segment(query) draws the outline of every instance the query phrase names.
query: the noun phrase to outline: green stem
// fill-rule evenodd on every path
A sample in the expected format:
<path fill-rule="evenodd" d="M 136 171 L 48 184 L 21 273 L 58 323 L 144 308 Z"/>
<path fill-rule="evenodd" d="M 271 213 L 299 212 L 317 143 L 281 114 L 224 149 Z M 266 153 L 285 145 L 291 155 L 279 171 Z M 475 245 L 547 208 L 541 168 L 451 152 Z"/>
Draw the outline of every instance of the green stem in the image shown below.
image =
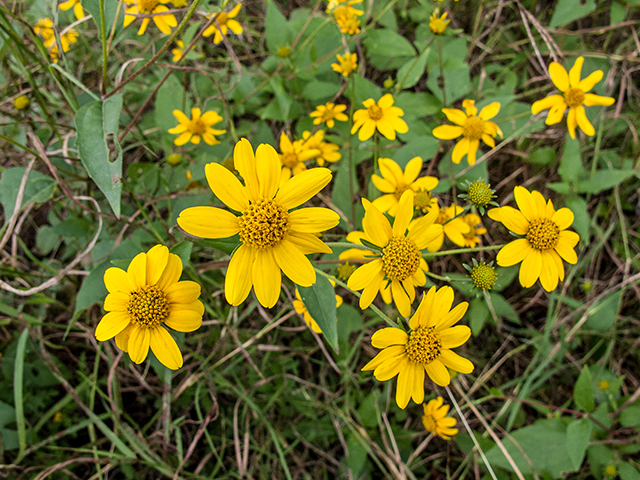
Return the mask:
<path fill-rule="evenodd" d="M 466 253 L 474 252 L 487 251 L 497 250 L 503 248 L 506 245 L 504 244 L 499 245 L 482 247 L 469 248 L 465 248 L 435 252 L 429 252 L 423 255 L 424 258 L 428 258 L 437 256 L 452 255 Z"/>
<path fill-rule="evenodd" d="M 102 58 L 103 62 L 102 67 L 102 78 L 101 93 L 103 96 L 106 92 L 106 88 L 108 79 L 107 70 L 107 41 L 106 28 L 105 9 L 104 0 L 99 0 L 100 16 L 100 31 L 102 43 Z"/>
<path fill-rule="evenodd" d="M 438 44 L 439 66 L 439 81 L 442 92 L 443 98 L 442 102 L 444 107 L 448 106 L 447 105 L 447 100 L 446 95 L 445 82 L 443 70 L 443 53 L 441 36 L 437 35 Z"/>
<path fill-rule="evenodd" d="M 354 227 L 357 226 L 356 219 L 356 203 L 354 193 L 354 188 L 353 183 L 355 178 L 355 174 L 353 160 L 353 152 L 352 137 L 349 135 L 348 162 L 349 187 L 351 208 L 351 217 Z M 353 119 L 355 104 L 355 79 L 350 75 L 349 80 L 351 88 L 350 91 L 351 95 L 350 102 L 350 116 L 349 114 L 350 122 L 349 131 L 351 132 L 354 123 Z"/>
<path fill-rule="evenodd" d="M 375 248 L 359 244 L 352 243 L 348 242 L 325 242 L 326 245 L 331 247 L 342 248 L 353 248 L 370 251 L 375 250 Z"/>

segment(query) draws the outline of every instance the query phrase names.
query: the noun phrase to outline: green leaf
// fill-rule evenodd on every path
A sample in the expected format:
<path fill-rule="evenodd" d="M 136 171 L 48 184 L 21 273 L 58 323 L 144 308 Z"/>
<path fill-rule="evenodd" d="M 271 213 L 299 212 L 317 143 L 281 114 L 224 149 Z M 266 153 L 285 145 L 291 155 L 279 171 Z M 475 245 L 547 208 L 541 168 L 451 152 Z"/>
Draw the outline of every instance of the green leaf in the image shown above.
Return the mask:
<path fill-rule="evenodd" d="M 619 477 L 623 480 L 640 480 L 640 474 L 637 469 L 630 464 L 626 462 L 620 462 L 617 467 Z"/>
<path fill-rule="evenodd" d="M 17 431 L 8 429 L 6 426 L 15 422 L 15 409 L 10 405 L 0 401 L 0 439 L 2 442 L 0 446 L 6 451 L 15 449 L 19 447 L 18 435 Z"/>
<path fill-rule="evenodd" d="M 592 376 L 588 367 L 585 364 L 575 384 L 573 395 L 576 406 L 581 410 L 588 412 L 594 411 L 594 396 Z"/>
<path fill-rule="evenodd" d="M 398 70 L 396 78 L 397 84 L 396 91 L 413 87 L 421 78 L 425 71 L 428 57 L 430 52 L 430 48 L 426 48 L 417 58 L 413 58 L 408 61 Z"/>
<path fill-rule="evenodd" d="M 576 182 L 584 177 L 585 173 L 581 158 L 579 140 L 567 137 L 565 142 L 558 172 L 564 182 Z"/>
<path fill-rule="evenodd" d="M 640 405 L 630 405 L 623 410 L 620 416 L 620 422 L 622 426 L 629 427 L 640 427 Z"/>
<path fill-rule="evenodd" d="M 100 302 L 105 298 L 108 293 L 103 280 L 105 271 L 114 265 L 109 261 L 104 261 L 99 264 L 92 270 L 90 274 L 85 277 L 76 297 L 76 303 L 74 313 L 72 318 L 75 319 L 79 313 L 95 303 Z"/>
<path fill-rule="evenodd" d="M 597 170 L 593 175 L 591 179 L 579 182 L 577 185 L 577 191 L 581 193 L 598 193 L 613 188 L 637 173 L 635 170 Z"/>
<path fill-rule="evenodd" d="M 387 57 L 401 57 L 416 56 L 415 50 L 411 43 L 403 36 L 391 30 L 382 28 L 384 29 L 367 30 L 367 35 L 363 42 L 367 50 L 368 55 L 377 55 Z"/>
<path fill-rule="evenodd" d="M 551 147 L 545 147 L 534 150 L 526 160 L 531 163 L 542 165 L 553 164 L 556 160 L 556 150 Z"/>
<path fill-rule="evenodd" d="M 414 138 L 398 150 L 395 154 L 393 159 L 400 167 L 404 169 L 410 160 L 417 156 L 421 157 L 425 163 L 431 160 L 438 150 L 439 140 L 430 135 Z"/>
<path fill-rule="evenodd" d="M 0 200 L 4 209 L 4 219 L 5 225 L 13 213 L 18 193 L 21 182 L 26 170 L 24 167 L 15 167 L 7 169 L 3 172 L 0 178 Z M 52 197 L 55 184 L 55 179 L 34 170 L 29 173 L 22 200 L 21 208 L 33 203 L 41 203 L 47 201 Z"/>
<path fill-rule="evenodd" d="M 574 220 L 572 227 L 580 236 L 580 241 L 582 242 L 589 243 L 590 226 L 591 220 L 588 211 L 587 201 L 581 197 L 576 196 L 569 198 L 566 202 L 566 206 L 574 213 Z"/>
<path fill-rule="evenodd" d="M 77 145 L 82 163 L 86 170 L 107 199 L 116 216 L 120 217 L 122 182 L 122 149 L 117 140 L 117 136 L 119 117 L 122 106 L 122 94 L 117 94 L 104 101 L 96 101 L 86 104 L 77 111 L 75 121 L 77 132 Z M 110 161 L 110 144 L 115 147 L 117 153 L 114 161 Z"/>
<path fill-rule="evenodd" d="M 581 418 L 583 419 L 573 421 L 568 425 L 566 433 L 566 447 L 570 458 L 576 471 L 581 468 L 591 438 L 592 422 L 587 418 Z"/>
<path fill-rule="evenodd" d="M 335 83 L 319 81 L 314 81 L 307 84 L 304 88 L 302 93 L 303 97 L 313 101 L 323 100 L 333 98 L 334 96 L 340 89 L 339 85 Z"/>
<path fill-rule="evenodd" d="M 585 323 L 585 327 L 588 328 L 599 331 L 605 331 L 610 329 L 614 324 L 617 319 L 622 292 L 620 290 L 611 294 L 599 302 L 589 310 L 589 317 Z"/>
<path fill-rule="evenodd" d="M 330 346 L 331 346 L 337 354 L 339 352 L 337 328 L 336 305 L 335 291 L 328 279 L 323 276 L 318 275 L 315 284 L 309 287 L 297 286 L 298 290 L 300 294 L 302 301 L 310 315 L 317 323 Z"/>
<path fill-rule="evenodd" d="M 193 244 L 192 242 L 182 241 L 174 246 L 170 249 L 170 253 L 172 253 L 178 256 L 182 262 L 183 267 L 189 263 Z"/>
<path fill-rule="evenodd" d="M 160 88 L 156 98 L 154 116 L 156 125 L 160 127 L 162 135 L 166 134 L 168 138 L 174 139 L 178 137 L 173 134 L 169 134 L 168 130 L 178 125 L 178 121 L 174 116 L 172 112 L 176 109 L 182 111 L 182 104 L 184 93 L 184 89 L 181 82 L 176 75 L 170 75 L 165 82 Z M 185 114 L 191 118 L 190 110 L 191 104 L 187 95 L 187 101 L 185 105 Z"/>
<path fill-rule="evenodd" d="M 611 3 L 610 14 L 610 26 L 620 22 L 624 21 L 626 13 L 626 8 L 620 3 L 616 1 Z"/>
<path fill-rule="evenodd" d="M 467 316 L 469 320 L 469 326 L 474 336 L 478 335 L 482 329 L 485 323 L 490 318 L 490 312 L 483 297 L 478 297 L 471 301 Z"/>
<path fill-rule="evenodd" d="M 273 0 L 267 0 L 267 10 L 265 20 L 265 32 L 267 47 L 271 54 L 276 55 L 278 50 L 281 46 L 289 46 L 291 43 L 290 36 L 290 28 L 286 18 L 280 11 Z"/>
<path fill-rule="evenodd" d="M 114 23 L 115 16 L 118 9 L 118 2 L 109 0 L 105 0 L 104 4 L 105 10 L 105 23 L 107 36 L 109 34 Z M 89 12 L 95 21 L 99 31 L 100 29 L 100 0 L 81 0 L 81 4 L 85 10 Z M 123 23 L 121 22 L 117 22 L 116 28 Z M 119 14 L 122 18 L 122 13 Z"/>
<path fill-rule="evenodd" d="M 558 0 L 558 1 L 554 10 L 549 27 L 552 28 L 567 24 L 584 17 L 595 10 L 596 6 L 595 0 Z"/>

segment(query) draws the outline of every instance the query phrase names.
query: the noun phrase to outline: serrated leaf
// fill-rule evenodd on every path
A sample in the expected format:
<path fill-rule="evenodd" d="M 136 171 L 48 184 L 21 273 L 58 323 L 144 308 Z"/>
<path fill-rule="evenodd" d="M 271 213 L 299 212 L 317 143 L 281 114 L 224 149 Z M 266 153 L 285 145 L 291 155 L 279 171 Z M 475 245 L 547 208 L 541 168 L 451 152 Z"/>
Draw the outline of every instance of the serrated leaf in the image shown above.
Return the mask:
<path fill-rule="evenodd" d="M 566 448 L 573 465 L 575 471 L 579 470 L 583 462 L 591 438 L 592 422 L 587 418 L 581 418 L 583 419 L 573 421 L 568 425 L 566 433 Z"/>
<path fill-rule="evenodd" d="M 576 406 L 581 410 L 588 412 L 594 411 L 594 396 L 592 376 L 588 367 L 585 364 L 575 384 L 573 395 Z"/>
<path fill-rule="evenodd" d="M 329 281 L 323 276 L 318 275 L 315 284 L 309 287 L 297 286 L 298 290 L 303 303 L 311 317 L 316 321 L 327 341 L 337 354 L 339 352 L 337 328 L 336 305 L 336 301 L 334 288 Z"/>
<path fill-rule="evenodd" d="M 103 101 L 96 101 L 86 104 L 77 111 L 75 121 L 77 132 L 77 146 L 82 163 L 90 176 L 107 199 L 116 217 L 120 216 L 122 182 L 122 150 L 117 138 L 119 117 L 122 106 L 122 94 L 117 94 Z M 117 154 L 115 161 L 110 161 L 108 136 L 115 147 Z"/>

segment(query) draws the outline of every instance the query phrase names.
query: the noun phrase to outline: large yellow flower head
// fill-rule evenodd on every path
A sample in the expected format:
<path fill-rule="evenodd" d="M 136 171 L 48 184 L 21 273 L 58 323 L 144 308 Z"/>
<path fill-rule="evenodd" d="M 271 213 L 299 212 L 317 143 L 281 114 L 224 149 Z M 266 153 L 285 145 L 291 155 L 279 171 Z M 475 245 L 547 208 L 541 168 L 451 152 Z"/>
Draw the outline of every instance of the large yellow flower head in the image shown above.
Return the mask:
<path fill-rule="evenodd" d="M 129 353 L 131 360 L 138 365 L 147 357 L 149 347 L 161 363 L 174 371 L 183 365 L 182 355 L 175 341 L 164 326 L 180 332 L 193 332 L 201 326 L 204 306 L 198 299 L 201 289 L 197 283 L 190 281 L 179 281 L 183 266 L 179 256 L 170 253 L 166 246 L 156 245 L 147 252 L 138 254 L 131 262 L 126 272 L 120 268 L 112 267 L 106 270 L 104 277 L 105 285 L 109 293 L 104 301 L 104 309 L 108 312 L 100 321 L 94 333 L 98 341 L 105 341 L 115 337 L 116 345 L 122 350 Z"/>
<path fill-rule="evenodd" d="M 126 27 L 136 19 L 136 14 L 154 14 L 154 16 L 143 18 L 142 23 L 138 31 L 138 35 L 144 34 L 151 20 L 151 18 L 161 32 L 167 35 L 171 35 L 171 27 L 177 27 L 177 20 L 173 14 L 161 14 L 170 10 L 164 4 L 170 3 L 170 0 L 126 0 L 127 7 L 125 8 L 124 25 Z"/>
<path fill-rule="evenodd" d="M 313 123 L 315 125 L 319 125 L 325 122 L 329 128 L 333 128 L 335 124 L 334 120 L 341 121 L 348 121 L 349 117 L 343 113 L 346 109 L 346 105 L 336 105 L 331 102 L 329 102 L 324 105 L 317 106 L 315 111 L 310 114 L 311 117 L 315 117 Z"/>
<path fill-rule="evenodd" d="M 464 112 L 458 109 L 443 108 L 442 111 L 455 126 L 444 125 L 436 127 L 432 133 L 437 139 L 448 140 L 455 139 L 461 136 L 463 137 L 455 146 L 452 153 L 452 161 L 457 165 L 466 154 L 469 165 L 475 164 L 480 139 L 491 148 L 495 147 L 495 138 L 498 134 L 502 138 L 503 134 L 500 128 L 493 122 L 489 120 L 497 115 L 500 109 L 500 102 L 494 102 L 484 107 L 479 113 L 474 101 L 466 99 L 463 103 Z"/>
<path fill-rule="evenodd" d="M 414 191 L 408 189 L 401 197 L 394 221 L 393 228 L 382 212 L 366 199 L 362 200 L 365 210 L 363 225 L 365 235 L 364 239 L 374 245 L 378 246 L 382 253 L 378 258 L 369 258 L 370 262 L 366 263 L 357 269 L 348 280 L 348 287 L 353 290 L 363 290 L 359 302 L 360 308 L 365 309 L 370 305 L 381 289 L 386 289 L 390 284 L 393 299 L 401 315 L 408 318 L 411 313 L 411 305 L 415 298 L 415 287 L 426 285 L 426 276 L 424 271 L 429 271 L 426 262 L 422 257 L 421 251 L 442 232 L 442 226 L 433 224 L 439 212 L 433 211 L 416 221 L 407 234 L 407 230 L 413 216 Z"/>
<path fill-rule="evenodd" d="M 429 192 L 435 188 L 439 183 L 437 178 L 430 176 L 418 177 L 422 169 L 423 163 L 421 157 L 416 157 L 409 161 L 405 168 L 404 173 L 396 162 L 387 158 L 379 158 L 379 165 L 382 178 L 376 174 L 372 175 L 372 180 L 377 189 L 386 194 L 373 201 L 373 205 L 377 207 L 380 211 L 389 213 L 390 216 L 395 216 L 401 196 L 405 191 L 410 190 L 417 192 L 422 191 Z M 417 197 L 414 197 L 414 204 Z"/>
<path fill-rule="evenodd" d="M 226 133 L 226 130 L 219 130 L 211 128 L 211 126 L 223 120 L 221 116 L 215 111 L 208 111 L 202 114 L 199 108 L 191 108 L 192 119 L 190 119 L 181 111 L 176 109 L 172 112 L 174 116 L 180 124 L 173 128 L 168 130 L 169 133 L 180 135 L 175 139 L 174 144 L 180 146 L 185 144 L 190 141 L 194 144 L 199 144 L 202 138 L 208 145 L 215 145 L 221 142 L 213 135 L 220 135 Z"/>
<path fill-rule="evenodd" d="M 228 30 L 230 30 L 237 35 L 243 34 L 243 29 L 239 22 L 234 19 L 238 14 L 241 8 L 242 3 L 238 3 L 228 14 L 223 12 L 218 14 L 213 24 L 206 29 L 203 33 L 203 37 L 208 37 L 214 34 L 213 43 L 215 44 L 219 44 L 227 34 Z"/>
<path fill-rule="evenodd" d="M 404 133 L 408 132 L 408 125 L 399 117 L 405 114 L 403 110 L 398 107 L 393 106 L 394 100 L 391 94 L 385 94 L 377 103 L 371 98 L 363 102 L 363 105 L 368 108 L 355 111 L 353 116 L 354 124 L 351 131 L 352 134 L 359 130 L 358 137 L 359 141 L 364 141 L 372 137 L 376 129 L 389 140 L 395 140 L 396 136 L 396 132 L 400 133 Z"/>
<path fill-rule="evenodd" d="M 424 415 L 422 418 L 422 422 L 426 430 L 437 436 L 441 437 L 445 440 L 450 440 L 452 436 L 458 434 L 458 428 L 453 428 L 456 424 L 456 420 L 452 417 L 446 417 L 449 410 L 449 405 L 443 405 L 443 398 L 439 396 L 435 399 L 430 400 L 427 404 L 423 404 L 424 411 Z"/>
<path fill-rule="evenodd" d="M 441 248 L 444 241 L 445 235 L 455 244 L 462 247 L 466 246 L 465 235 L 471 234 L 472 230 L 469 224 L 465 221 L 463 217 L 459 216 L 463 211 L 463 207 L 454 205 L 442 209 L 437 208 L 438 214 L 435 223 L 443 225 L 443 229 L 439 236 L 428 245 L 428 252 L 436 252 Z"/>
<path fill-rule="evenodd" d="M 292 176 L 308 170 L 304 162 L 318 157 L 322 153 L 319 148 L 311 147 L 303 140 L 291 141 L 285 132 L 282 132 L 280 139 L 280 149 L 282 153 L 279 156 L 282 166 L 281 175 L 281 181 L 283 182 L 287 180 Z"/>
<path fill-rule="evenodd" d="M 331 64 L 332 69 L 337 72 L 341 74 L 345 77 L 349 77 L 352 73 L 356 71 L 357 67 L 357 53 L 352 53 L 346 52 L 344 56 L 338 54 L 336 55 L 338 62 Z"/>
<path fill-rule="evenodd" d="M 312 136 L 310 131 L 304 131 L 302 136 L 304 141 L 303 148 L 311 150 L 319 150 L 320 152 L 315 159 L 319 166 L 324 166 L 325 162 L 333 163 L 341 159 L 341 155 L 339 152 L 339 145 L 324 141 L 325 130 L 318 130 Z"/>
<path fill-rule="evenodd" d="M 291 178 L 280 187 L 280 161 L 274 148 L 264 144 L 260 145 L 255 154 L 249 141 L 243 138 L 236 145 L 234 151 L 234 166 L 244 180 L 244 185 L 224 166 L 214 163 L 206 164 L 205 171 L 208 183 L 216 197 L 239 215 L 214 207 L 205 206 L 188 208 L 181 212 L 177 221 L 179 226 L 193 236 L 213 239 L 230 237 L 239 233 L 241 242 L 230 261 L 225 280 L 225 296 L 230 305 L 238 305 L 244 301 L 253 287 L 259 302 L 267 308 L 273 307 L 278 300 L 281 288 L 281 271 L 297 285 L 310 286 L 316 282 L 316 275 L 312 264 L 305 255 L 315 253 L 331 253 L 331 249 L 318 239 L 316 234 L 332 228 L 339 223 L 339 215 L 329 209 L 316 207 L 291 210 L 305 203 L 329 183 L 332 177 L 330 170 L 323 168 L 313 168 Z"/>
<path fill-rule="evenodd" d="M 80 0 L 67 0 L 59 5 L 59 9 L 65 11 L 70 10 L 72 7 L 74 12 L 75 17 L 79 20 L 85 17 L 84 11 Z"/>
<path fill-rule="evenodd" d="M 373 370 L 375 378 L 379 381 L 387 381 L 398 375 L 398 382 L 396 392 L 396 401 L 399 407 L 404 409 L 411 398 L 420 405 L 424 399 L 424 389 L 425 373 L 439 386 L 448 386 L 451 378 L 447 367 L 454 371 L 467 374 L 472 372 L 474 368 L 473 363 L 455 353 L 451 349 L 462 345 L 468 340 L 471 334 L 469 327 L 461 325 L 454 326 L 465 314 L 469 304 L 464 301 L 451 310 L 454 299 L 454 293 L 451 287 L 445 286 L 437 290 L 434 285 L 423 298 L 413 317 L 409 321 L 410 333 L 399 328 L 389 327 L 378 330 L 371 338 L 372 346 L 383 350 L 363 367 L 363 371 Z"/>
<path fill-rule="evenodd" d="M 568 230 L 574 219 L 573 212 L 567 208 L 562 208 L 556 211 L 551 200 L 546 201 L 539 191 L 530 192 L 522 186 L 516 186 L 513 191 L 519 210 L 508 206 L 488 210 L 489 217 L 504 224 L 511 232 L 523 237 L 509 243 L 500 250 L 497 256 L 498 265 L 506 267 L 522 262 L 519 274 L 520 284 L 526 288 L 533 286 L 539 277 L 544 290 L 551 291 L 556 288 L 559 280 L 564 280 L 563 259 L 571 264 L 577 263 L 577 256 L 574 249 L 579 240 L 579 234 Z"/>
<path fill-rule="evenodd" d="M 585 113 L 584 106 L 609 106 L 616 102 L 614 98 L 600 96 L 588 93 L 603 77 L 603 71 L 597 70 L 581 81 L 581 72 L 584 61 L 583 57 L 578 57 L 569 73 L 558 63 L 552 62 L 549 67 L 549 74 L 554 85 L 561 91 L 563 95 L 555 94 L 535 102 L 532 106 L 532 114 L 536 114 L 544 110 L 550 109 L 545 124 L 550 125 L 559 123 L 562 119 L 567 108 L 569 108 L 567 123 L 571 138 L 575 138 L 575 132 L 577 125 L 587 136 L 592 136 L 596 133 Z"/>

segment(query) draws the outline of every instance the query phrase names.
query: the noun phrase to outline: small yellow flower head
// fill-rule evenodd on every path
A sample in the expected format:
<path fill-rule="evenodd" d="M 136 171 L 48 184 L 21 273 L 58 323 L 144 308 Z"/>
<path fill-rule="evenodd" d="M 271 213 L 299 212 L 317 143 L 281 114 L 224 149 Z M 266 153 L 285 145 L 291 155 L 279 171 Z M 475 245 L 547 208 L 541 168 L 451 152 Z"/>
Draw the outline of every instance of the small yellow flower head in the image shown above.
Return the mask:
<path fill-rule="evenodd" d="M 586 293 L 589 293 L 593 288 L 593 283 L 590 281 L 586 280 L 584 281 L 583 281 L 581 285 L 581 289 Z"/>
<path fill-rule="evenodd" d="M 174 145 L 181 146 L 190 141 L 194 144 L 199 144 L 202 138 L 208 145 L 215 145 L 221 142 L 213 135 L 220 135 L 226 133 L 226 130 L 219 130 L 211 128 L 211 126 L 223 120 L 221 116 L 215 111 L 208 111 L 201 115 L 201 110 L 198 108 L 191 108 L 192 118 L 190 119 L 182 112 L 176 109 L 172 112 L 174 116 L 180 124 L 173 128 L 168 130 L 169 133 L 176 134 L 180 136 L 174 141 Z"/>
<path fill-rule="evenodd" d="M 390 78 L 386 78 L 383 83 L 383 87 L 386 89 L 390 89 L 394 86 L 395 82 Z"/>
<path fill-rule="evenodd" d="M 494 267 L 483 262 L 475 265 L 471 270 L 470 275 L 472 281 L 475 287 L 481 290 L 490 290 L 494 286 L 497 279 L 497 274 Z"/>
<path fill-rule="evenodd" d="M 357 67 L 357 53 L 350 53 L 346 52 L 344 56 L 337 54 L 338 63 L 331 64 L 332 69 L 337 72 L 342 74 L 345 77 L 349 77 L 352 73 L 356 71 Z"/>
<path fill-rule="evenodd" d="M 310 151 L 317 151 L 321 152 L 315 157 L 315 159 L 319 166 L 324 166 L 325 161 L 332 163 L 341 159 L 341 155 L 339 152 L 339 147 L 338 145 L 323 141 L 325 133 L 325 130 L 319 130 L 314 134 L 312 136 L 310 131 L 303 131 L 303 149 Z"/>
<path fill-rule="evenodd" d="M 333 11 L 334 19 L 340 28 L 342 33 L 352 35 L 360 32 L 360 21 L 358 17 L 364 13 L 362 11 L 355 9 L 348 5 L 344 6 L 337 6 Z"/>
<path fill-rule="evenodd" d="M 51 18 L 40 18 L 34 27 L 34 32 L 38 35 L 44 39 L 45 46 L 48 46 L 47 41 L 54 37 L 54 31 L 52 27 L 53 25 Z"/>
<path fill-rule="evenodd" d="M 438 17 L 438 12 L 435 10 L 430 18 L 429 27 L 431 31 L 435 35 L 440 35 L 444 34 L 447 26 L 451 21 L 447 19 L 447 15 L 446 11 L 441 17 Z"/>
<path fill-rule="evenodd" d="M 282 58 L 288 58 L 291 54 L 291 50 L 289 47 L 285 46 L 280 46 L 277 52 L 277 55 Z"/>
<path fill-rule="evenodd" d="M 495 190 L 492 190 L 490 185 L 488 185 L 481 179 L 469 184 L 467 191 L 468 200 L 483 212 L 483 210 L 493 201 Z"/>
<path fill-rule="evenodd" d="M 607 465 L 605 469 L 605 475 L 612 477 L 616 475 L 617 471 L 617 469 L 612 465 Z"/>
<path fill-rule="evenodd" d="M 182 157 L 183 156 L 178 153 L 173 153 L 167 157 L 167 161 L 170 165 L 175 166 L 179 165 L 182 161 Z"/>
<path fill-rule="evenodd" d="M 223 37 L 227 35 L 228 30 L 230 30 L 237 35 L 243 34 L 243 29 L 239 22 L 234 19 L 238 14 L 241 8 L 242 3 L 238 3 L 229 13 L 222 12 L 218 14 L 214 23 L 207 28 L 202 34 L 204 37 L 208 37 L 214 34 L 213 43 L 217 45 L 222 42 Z M 217 14 L 213 14 L 208 18 L 210 18 Z"/>
<path fill-rule="evenodd" d="M 335 124 L 334 120 L 341 121 L 348 121 L 349 117 L 343 113 L 346 109 L 346 105 L 336 105 L 331 102 L 329 102 L 324 105 L 317 106 L 315 111 L 310 114 L 311 117 L 315 117 L 313 123 L 315 125 L 319 125 L 325 122 L 329 128 L 333 128 Z"/>
<path fill-rule="evenodd" d="M 484 107 L 478 114 L 478 110 L 475 106 L 475 101 L 466 99 L 462 103 L 464 110 L 445 108 L 441 110 L 455 126 L 445 125 L 437 127 L 431 132 L 437 139 L 450 140 L 463 137 L 455 146 L 452 153 L 452 162 L 458 164 L 466 154 L 470 165 L 475 163 L 480 140 L 492 148 L 496 147 L 494 138 L 498 135 L 502 138 L 503 134 L 500 128 L 493 122 L 489 120 L 497 115 L 500 109 L 500 102 L 494 102 Z"/>
<path fill-rule="evenodd" d="M 172 3 L 175 8 L 182 8 L 186 6 L 187 4 L 187 0 L 172 0 Z"/>
<path fill-rule="evenodd" d="M 535 102 L 532 106 L 532 114 L 536 114 L 544 110 L 549 110 L 546 122 L 547 125 L 554 125 L 561 121 L 567 108 L 569 108 L 567 123 L 571 138 L 575 138 L 576 127 L 580 128 L 586 135 L 591 136 L 595 135 L 595 130 L 587 118 L 584 106 L 609 106 L 616 102 L 614 98 L 600 96 L 588 93 L 603 77 L 603 71 L 597 70 L 584 79 L 580 80 L 582 67 L 584 61 L 583 57 L 578 57 L 568 74 L 564 67 L 558 63 L 552 62 L 549 67 L 549 74 L 554 85 L 561 91 L 563 95 L 555 94 Z"/>
<path fill-rule="evenodd" d="M 610 383 L 606 380 L 602 380 L 598 382 L 598 388 L 603 391 L 607 391 L 610 387 Z"/>
<path fill-rule="evenodd" d="M 346 282 L 357 268 L 355 265 L 347 261 L 340 265 L 337 269 L 338 278 Z"/>
<path fill-rule="evenodd" d="M 62 422 L 63 418 L 63 414 L 59 411 L 55 413 L 53 417 L 53 422 L 58 423 Z"/>
<path fill-rule="evenodd" d="M 74 13 L 75 17 L 79 20 L 85 17 L 84 11 L 80 0 L 67 0 L 59 5 L 59 9 L 65 11 L 69 10 L 69 9 L 73 8 Z"/>
<path fill-rule="evenodd" d="M 428 402 L 428 404 L 423 404 L 424 411 L 424 415 L 422 418 L 422 423 L 427 431 L 446 440 L 450 440 L 452 436 L 458 434 L 458 428 L 453 428 L 457 422 L 454 418 L 446 416 L 449 410 L 449 405 L 443 405 L 443 398 L 440 396 Z"/>
<path fill-rule="evenodd" d="M 346 4 L 346 6 L 350 7 L 356 4 L 362 3 L 362 0 L 329 0 L 327 6 L 326 13 L 331 14 L 338 7 L 342 4 Z M 364 13 L 358 9 L 359 14 L 361 15 Z"/>
<path fill-rule="evenodd" d="M 178 47 L 171 50 L 172 55 L 173 53 L 173 58 L 172 60 L 174 63 L 178 61 L 183 55 L 184 49 L 185 48 L 183 40 L 177 40 L 177 43 Z M 191 50 L 195 49 L 195 45 L 191 46 Z"/>
<path fill-rule="evenodd" d="M 278 155 L 282 166 L 280 181 L 283 182 L 293 176 L 301 173 L 307 169 L 304 162 L 316 158 L 323 153 L 316 145 L 311 145 L 303 139 L 297 140 L 292 142 L 286 133 L 282 131 L 280 139 L 280 147 L 281 153 Z"/>
<path fill-rule="evenodd" d="M 26 96 L 22 95 L 19 95 L 14 101 L 13 105 L 16 110 L 22 111 L 27 109 L 30 105 L 30 101 Z"/>
<path fill-rule="evenodd" d="M 136 18 L 136 14 L 154 14 L 154 17 L 146 17 L 142 19 L 141 25 L 138 31 L 138 35 L 143 35 L 152 19 L 157 28 L 164 34 L 171 35 L 171 27 L 177 27 L 177 22 L 176 17 L 172 14 L 162 14 L 170 10 L 166 5 L 171 0 L 125 0 L 126 7 L 125 11 L 124 22 L 125 27 L 132 23 Z"/>
<path fill-rule="evenodd" d="M 351 132 L 352 136 L 359 129 L 358 136 L 359 141 L 365 141 L 372 137 L 376 129 L 386 138 L 390 140 L 396 140 L 396 132 L 403 134 L 408 132 L 408 125 L 400 117 L 404 115 L 403 110 L 393 105 L 394 101 L 392 94 L 384 94 L 377 103 L 371 98 L 362 102 L 366 109 L 360 109 L 354 112 L 353 117 L 354 122 Z"/>
<path fill-rule="evenodd" d="M 435 223 L 443 225 L 443 229 L 439 236 L 428 245 L 428 251 L 433 252 L 437 251 L 442 247 L 445 236 L 455 244 L 461 247 L 466 247 L 469 241 L 474 239 L 476 233 L 469 223 L 461 215 L 464 209 L 460 206 L 452 205 L 442 209 L 437 207 L 437 201 L 432 201 L 433 209 L 438 212 L 437 218 Z"/>

